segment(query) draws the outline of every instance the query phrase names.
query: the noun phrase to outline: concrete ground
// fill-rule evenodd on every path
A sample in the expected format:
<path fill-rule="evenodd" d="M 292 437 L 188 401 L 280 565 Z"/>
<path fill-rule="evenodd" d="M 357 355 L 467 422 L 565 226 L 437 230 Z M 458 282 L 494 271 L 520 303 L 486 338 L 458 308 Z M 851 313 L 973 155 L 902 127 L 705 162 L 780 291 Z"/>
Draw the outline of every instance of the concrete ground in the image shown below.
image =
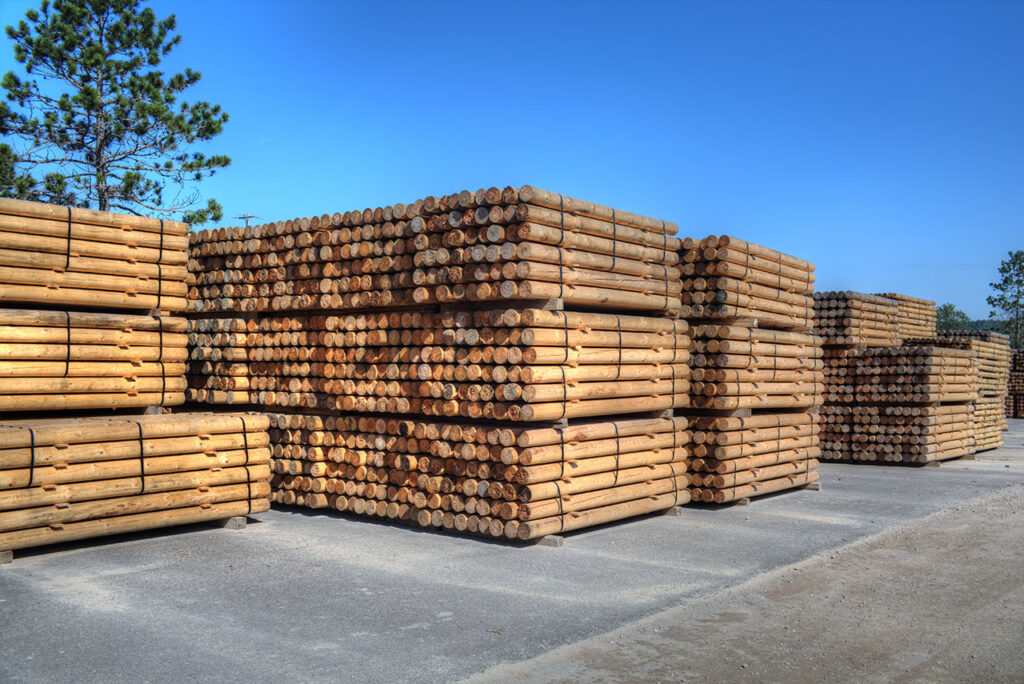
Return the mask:
<path fill-rule="evenodd" d="M 0 567 L 0 677 L 14 681 L 269 681 L 286 677 L 295 681 L 581 680 L 636 679 L 655 680 L 1022 680 L 1024 664 L 1024 421 L 1015 420 L 1003 448 L 936 468 L 826 464 L 821 467 L 823 489 L 766 497 L 744 507 L 686 507 L 680 517 L 653 516 L 569 534 L 563 547 L 517 546 L 449 536 L 340 516 L 274 510 L 241 531 L 196 526 L 18 553 L 13 564 Z"/>

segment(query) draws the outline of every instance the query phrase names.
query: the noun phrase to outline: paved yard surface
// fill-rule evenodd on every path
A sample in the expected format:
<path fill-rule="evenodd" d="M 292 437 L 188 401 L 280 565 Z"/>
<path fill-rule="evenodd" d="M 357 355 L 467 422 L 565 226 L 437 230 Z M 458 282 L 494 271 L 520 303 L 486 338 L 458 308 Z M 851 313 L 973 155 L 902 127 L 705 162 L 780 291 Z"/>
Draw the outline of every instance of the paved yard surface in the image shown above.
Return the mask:
<path fill-rule="evenodd" d="M 1016 420 L 1004 448 L 934 468 L 822 465 L 823 491 L 800 491 L 727 508 L 686 507 L 680 517 L 656 516 L 569 534 L 564 548 L 522 547 L 431 533 L 339 516 L 272 510 L 242 532 L 198 526 L 16 554 L 15 563 L 0 568 L 0 677 L 17 681 L 270 681 L 435 681 L 468 678 L 554 680 L 645 678 L 650 680 L 793 679 L 1022 679 L 1024 572 L 1024 421 Z"/>

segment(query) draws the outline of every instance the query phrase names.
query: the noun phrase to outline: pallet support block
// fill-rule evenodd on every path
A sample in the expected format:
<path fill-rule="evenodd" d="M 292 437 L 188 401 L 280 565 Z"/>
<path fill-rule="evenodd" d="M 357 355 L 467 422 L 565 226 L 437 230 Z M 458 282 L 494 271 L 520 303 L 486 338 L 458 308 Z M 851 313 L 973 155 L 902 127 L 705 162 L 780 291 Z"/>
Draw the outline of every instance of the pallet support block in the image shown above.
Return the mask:
<path fill-rule="evenodd" d="M 536 545 L 555 548 L 560 548 L 564 546 L 565 541 L 564 537 L 557 535 L 547 535 L 537 540 Z"/>
<path fill-rule="evenodd" d="M 221 528 L 232 530 L 241 530 L 247 528 L 247 518 L 244 516 L 234 516 L 236 517 L 227 518 L 216 522 Z"/>

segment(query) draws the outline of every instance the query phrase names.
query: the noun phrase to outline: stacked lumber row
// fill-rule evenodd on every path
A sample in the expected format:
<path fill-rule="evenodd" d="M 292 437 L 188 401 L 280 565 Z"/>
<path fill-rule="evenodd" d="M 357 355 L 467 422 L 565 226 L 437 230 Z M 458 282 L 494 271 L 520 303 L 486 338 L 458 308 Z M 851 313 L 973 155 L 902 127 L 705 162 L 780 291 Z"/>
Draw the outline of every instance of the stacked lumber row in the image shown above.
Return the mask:
<path fill-rule="evenodd" d="M 853 445 L 853 433 L 855 428 L 849 406 L 855 402 L 857 376 L 856 369 L 861 354 L 866 347 L 860 345 L 826 345 L 823 349 L 824 362 L 823 379 L 824 384 L 823 403 L 821 410 L 822 419 L 820 423 L 822 458 L 830 460 L 854 460 Z"/>
<path fill-rule="evenodd" d="M 936 334 L 937 311 L 935 302 L 896 293 L 879 293 L 877 296 L 893 300 L 897 303 L 898 310 L 896 318 L 897 335 L 901 339 L 906 339 L 932 337 Z"/>
<path fill-rule="evenodd" d="M 11 550 L 181 524 L 217 520 L 264 511 L 269 508 L 270 448 L 267 417 L 249 414 L 184 414 L 176 415 L 141 415 L 128 418 L 51 418 L 0 422 L 0 550 Z"/>
<path fill-rule="evenodd" d="M 957 346 L 974 351 L 978 359 L 977 366 L 979 393 L 974 409 L 977 451 L 1000 447 L 1003 443 L 1002 434 L 1007 428 L 1005 408 L 1005 398 L 1008 388 L 1011 353 L 1008 336 L 996 332 L 962 331 L 940 331 L 937 337 L 912 341 L 916 344 L 933 344 L 945 346 Z"/>
<path fill-rule="evenodd" d="M 180 318 L 125 314 L 17 309 L 1 309 L 0 314 L 0 411 L 99 409 L 180 405 L 185 401 L 186 319 Z"/>
<path fill-rule="evenodd" d="M 54 307 L 91 307 L 105 309 L 159 310 L 178 312 L 187 309 L 186 263 L 189 229 L 185 223 L 0 198 L 0 303 L 42 304 Z"/>
<path fill-rule="evenodd" d="M 691 464 L 693 487 L 691 494 L 694 501 L 724 503 L 810 484 L 819 479 L 816 470 L 821 452 L 818 431 L 819 414 L 803 413 L 760 413 L 747 417 L 700 417 L 693 419 L 693 458 Z"/>
<path fill-rule="evenodd" d="M 921 464 L 931 461 L 958 457 L 974 452 L 974 403 L 978 394 L 976 354 L 969 349 L 906 345 L 897 347 L 834 349 L 830 355 L 833 384 L 827 391 L 828 402 L 822 410 L 822 459 Z"/>
<path fill-rule="evenodd" d="M 546 427 L 517 428 L 499 424 L 433 423 L 399 418 L 290 414 L 272 414 L 270 436 L 273 458 L 273 502 L 349 512 L 423 526 L 511 539 L 529 540 L 684 504 L 691 500 L 687 490 L 690 434 L 685 417 L 584 422 L 566 428 Z"/>
<path fill-rule="evenodd" d="M 700 409 L 726 410 L 745 409 L 784 409 L 817 407 L 823 403 L 823 352 L 819 337 L 803 333 L 709 323 L 693 325 L 694 354 L 690 361 L 692 368 L 692 407 Z"/>
<path fill-rule="evenodd" d="M 242 228 L 223 228 L 192 233 L 190 267 L 196 283 L 189 293 L 197 312 L 248 312 L 355 309 L 473 301 L 534 300 L 561 299 L 566 305 L 632 310 L 679 312 L 680 281 L 675 224 L 525 186 L 469 191 L 402 204 Z"/>
<path fill-rule="evenodd" d="M 960 457 L 974 452 L 973 410 L 969 403 L 931 406 L 893 405 L 829 405 L 823 408 L 823 447 L 822 458 L 829 460 L 922 464 L 932 461 Z"/>
<path fill-rule="evenodd" d="M 798 258 L 758 245 L 727 236 L 709 236 L 701 240 L 690 238 L 684 239 L 682 254 L 683 271 L 682 317 L 694 319 L 757 321 L 758 328 L 808 331 L 813 324 L 814 308 L 813 291 L 814 265 Z"/>
<path fill-rule="evenodd" d="M 838 345 L 844 346 L 857 345 L 876 347 L 887 347 L 899 344 L 899 314 L 897 301 L 890 298 L 848 291 L 814 292 L 815 308 L 815 333 L 823 338 L 823 344 L 831 346 Z"/>
<path fill-rule="evenodd" d="M 1011 358 L 1011 363 L 1005 407 L 1006 417 L 1020 418 L 1024 417 L 1024 351 L 1013 351 Z"/>
<path fill-rule="evenodd" d="M 817 407 L 823 402 L 824 363 L 820 337 L 812 334 L 814 264 L 767 248 L 724 236 L 710 236 L 700 240 L 688 238 L 683 241 L 683 309 L 690 322 L 695 347 L 691 361 L 691 411 L 695 424 L 692 498 L 696 501 L 722 503 L 803 486 L 815 481 L 819 444 Z"/>
<path fill-rule="evenodd" d="M 190 397 L 193 401 L 348 412 L 375 412 L 517 421 L 545 421 L 679 408 L 689 405 L 689 361 L 691 343 L 686 321 L 643 316 L 520 309 L 486 309 L 438 313 L 416 311 L 328 316 L 269 316 L 258 320 L 233 318 L 192 320 L 190 336 Z"/>

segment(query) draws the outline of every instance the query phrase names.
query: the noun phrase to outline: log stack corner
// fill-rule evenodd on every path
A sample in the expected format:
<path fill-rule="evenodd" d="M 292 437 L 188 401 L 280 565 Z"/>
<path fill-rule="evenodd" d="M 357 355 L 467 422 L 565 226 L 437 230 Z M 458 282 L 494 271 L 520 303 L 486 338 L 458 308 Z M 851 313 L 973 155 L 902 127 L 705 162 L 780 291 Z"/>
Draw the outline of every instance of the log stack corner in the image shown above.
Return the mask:
<path fill-rule="evenodd" d="M 0 553 L 58 542 L 256 513 L 269 507 L 269 420 L 259 416 L 196 414 L 155 415 L 185 402 L 188 322 L 180 315 L 186 310 L 188 224 L 0 198 L 0 442 Z"/>

